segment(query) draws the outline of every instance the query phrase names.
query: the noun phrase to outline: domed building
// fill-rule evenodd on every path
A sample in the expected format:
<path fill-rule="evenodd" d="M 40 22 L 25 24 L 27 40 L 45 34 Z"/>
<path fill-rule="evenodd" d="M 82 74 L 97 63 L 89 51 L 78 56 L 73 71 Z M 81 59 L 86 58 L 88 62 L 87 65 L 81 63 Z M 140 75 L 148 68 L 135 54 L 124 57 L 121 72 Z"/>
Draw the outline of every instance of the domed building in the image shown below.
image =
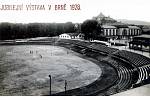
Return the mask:
<path fill-rule="evenodd" d="M 106 16 L 102 13 L 101 12 L 98 16 L 94 17 L 93 18 L 93 19 L 98 21 L 100 24 L 105 24 L 118 22 L 109 16 L 108 17 Z"/>

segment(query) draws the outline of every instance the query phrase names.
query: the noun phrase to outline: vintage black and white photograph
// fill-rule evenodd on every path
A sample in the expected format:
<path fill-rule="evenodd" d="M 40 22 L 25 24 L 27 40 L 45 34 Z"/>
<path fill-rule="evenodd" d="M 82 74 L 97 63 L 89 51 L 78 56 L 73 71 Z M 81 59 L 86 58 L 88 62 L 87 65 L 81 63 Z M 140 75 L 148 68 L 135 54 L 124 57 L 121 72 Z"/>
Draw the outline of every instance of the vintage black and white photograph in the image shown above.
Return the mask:
<path fill-rule="evenodd" d="M 150 13 L 149 15 L 150 4 L 149 0 L 74 0 L 0 0 L 0 96 L 150 96 Z"/>

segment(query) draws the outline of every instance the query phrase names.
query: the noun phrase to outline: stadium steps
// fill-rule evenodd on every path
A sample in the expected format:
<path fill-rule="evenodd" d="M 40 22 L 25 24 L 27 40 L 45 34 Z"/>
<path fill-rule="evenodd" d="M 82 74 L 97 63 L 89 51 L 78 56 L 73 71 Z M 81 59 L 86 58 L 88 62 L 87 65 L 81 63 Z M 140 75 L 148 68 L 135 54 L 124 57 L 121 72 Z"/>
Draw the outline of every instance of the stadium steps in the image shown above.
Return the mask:
<path fill-rule="evenodd" d="M 127 51 L 123 50 L 121 50 L 121 51 L 115 54 L 115 56 L 117 56 L 131 62 L 133 64 L 137 67 L 140 67 L 145 65 L 150 64 L 150 59 L 142 55 Z"/>
<path fill-rule="evenodd" d="M 145 67 L 140 67 L 138 68 L 139 74 L 139 78 L 136 84 L 138 84 L 145 80 L 149 79 L 150 75 L 150 66 L 143 66 Z"/>
<path fill-rule="evenodd" d="M 139 66 L 150 64 L 150 60 L 147 58 L 141 55 L 133 53 L 128 51 L 122 50 L 121 51 L 117 49 L 113 49 L 103 45 L 98 44 L 94 44 L 87 42 L 88 43 L 81 41 L 73 41 L 69 40 L 70 44 L 74 44 L 79 51 L 76 52 L 84 53 L 83 52 L 92 57 L 98 60 L 98 61 L 102 61 L 106 62 L 110 64 L 116 69 L 118 76 L 118 80 L 117 80 L 115 85 L 111 87 L 108 90 L 106 94 L 114 94 L 116 92 L 125 91 L 123 90 L 129 89 L 132 85 L 132 84 L 140 82 L 149 78 L 149 74 L 150 68 L 148 67 L 141 67 Z M 101 57 L 99 60 L 98 55 L 96 58 L 95 53 L 99 54 L 97 53 L 101 54 L 101 52 L 107 54 L 107 55 L 108 56 L 101 60 Z M 139 77 L 140 78 L 136 78 L 134 77 L 138 75 Z M 95 86 L 96 88 L 99 87 L 95 84 L 94 88 Z M 137 75 L 134 75 L 135 72 Z M 139 68 L 139 70 L 136 69 Z M 77 90 L 76 93 L 78 90 L 77 88 Z M 85 88 L 84 90 L 86 90 Z M 68 40 L 67 41 L 68 43 Z M 80 92 L 80 89 L 79 90 Z"/>
<path fill-rule="evenodd" d="M 118 76 L 118 81 L 116 82 L 116 86 L 115 84 L 112 88 L 111 87 L 107 93 L 108 95 L 110 91 L 110 94 L 112 94 L 111 91 L 114 91 L 114 88 L 116 92 L 119 91 L 125 90 L 131 87 L 132 83 L 132 74 L 134 70 L 133 69 L 129 69 L 125 67 L 127 66 L 124 66 L 124 64 L 117 61 L 112 58 L 107 58 L 109 59 L 104 59 L 104 61 L 109 63 L 117 70 Z"/>
<path fill-rule="evenodd" d="M 132 76 L 130 72 L 127 68 L 123 67 L 119 70 L 121 70 L 123 72 L 119 74 L 121 74 L 120 77 L 121 75 L 122 79 L 121 78 L 118 84 L 117 84 L 120 90 L 122 90 L 128 88 L 131 83 L 132 77 Z"/>

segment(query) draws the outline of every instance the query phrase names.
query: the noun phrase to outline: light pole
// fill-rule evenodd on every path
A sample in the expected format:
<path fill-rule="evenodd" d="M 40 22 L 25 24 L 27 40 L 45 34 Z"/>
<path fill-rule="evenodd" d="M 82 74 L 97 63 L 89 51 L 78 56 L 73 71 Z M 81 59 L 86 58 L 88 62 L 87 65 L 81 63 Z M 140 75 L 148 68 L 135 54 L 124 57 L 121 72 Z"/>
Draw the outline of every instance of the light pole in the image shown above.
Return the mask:
<path fill-rule="evenodd" d="M 66 96 L 67 85 L 67 81 L 65 79 L 65 88 L 64 86 L 65 90 L 65 94 Z"/>
<path fill-rule="evenodd" d="M 51 96 L 51 75 L 49 75 L 50 81 L 49 79 L 50 83 L 50 89 L 49 93 Z"/>
<path fill-rule="evenodd" d="M 150 44 L 149 46 L 149 58 L 150 56 Z"/>

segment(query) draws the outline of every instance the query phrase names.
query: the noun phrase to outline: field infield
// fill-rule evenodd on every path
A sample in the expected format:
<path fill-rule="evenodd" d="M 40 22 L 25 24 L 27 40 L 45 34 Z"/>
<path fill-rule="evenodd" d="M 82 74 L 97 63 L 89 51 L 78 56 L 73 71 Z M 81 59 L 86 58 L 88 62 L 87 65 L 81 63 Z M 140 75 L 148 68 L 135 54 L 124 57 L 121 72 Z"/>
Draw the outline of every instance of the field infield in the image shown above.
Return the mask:
<path fill-rule="evenodd" d="M 1 75 L 0 80 L 1 81 L 0 86 L 0 95 L 48 95 L 49 93 L 49 79 L 48 75 L 52 75 L 52 93 L 60 92 L 64 91 L 64 81 L 67 80 L 67 90 L 72 89 L 84 86 L 89 84 L 93 82 L 99 78 L 101 76 L 102 72 L 101 68 L 98 65 L 91 61 L 83 58 L 81 54 L 75 52 L 70 50 L 63 47 L 47 45 L 15 45 L 13 46 L 0 46 L 0 72 L 1 70 L 0 77 Z"/>

